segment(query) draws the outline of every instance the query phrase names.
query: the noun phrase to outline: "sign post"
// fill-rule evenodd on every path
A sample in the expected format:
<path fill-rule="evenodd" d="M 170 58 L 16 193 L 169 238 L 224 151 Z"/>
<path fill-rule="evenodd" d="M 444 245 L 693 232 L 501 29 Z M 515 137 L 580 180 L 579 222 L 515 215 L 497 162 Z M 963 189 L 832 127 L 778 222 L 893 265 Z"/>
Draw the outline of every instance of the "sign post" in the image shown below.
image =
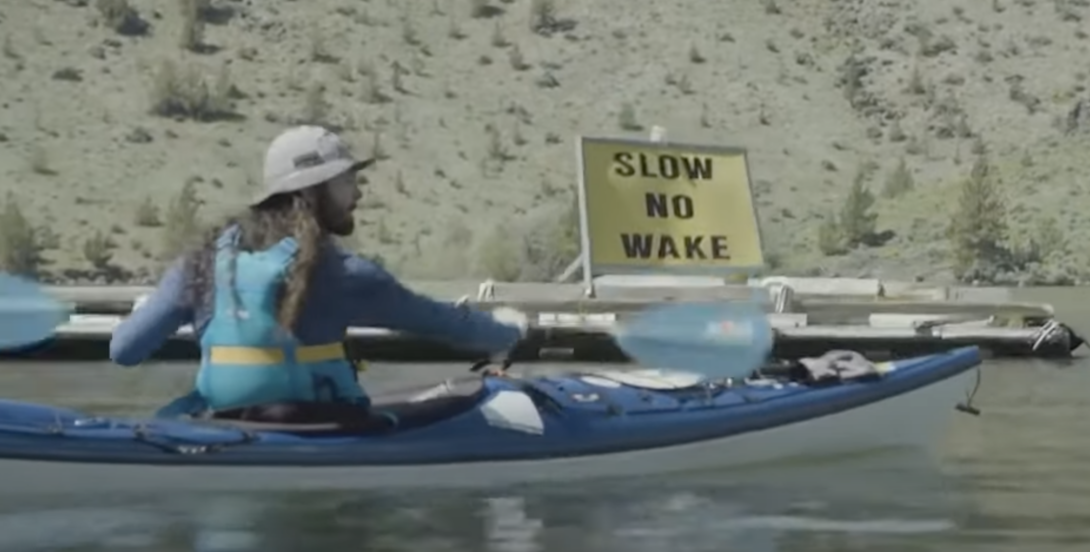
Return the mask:
<path fill-rule="evenodd" d="M 603 274 L 636 274 L 665 273 L 677 275 L 724 276 L 758 271 L 764 266 L 759 225 L 754 204 L 745 148 L 674 143 L 656 140 L 661 130 L 651 140 L 581 137 L 576 144 L 579 169 L 579 197 L 583 274 L 588 296 L 594 295 L 594 277 Z"/>

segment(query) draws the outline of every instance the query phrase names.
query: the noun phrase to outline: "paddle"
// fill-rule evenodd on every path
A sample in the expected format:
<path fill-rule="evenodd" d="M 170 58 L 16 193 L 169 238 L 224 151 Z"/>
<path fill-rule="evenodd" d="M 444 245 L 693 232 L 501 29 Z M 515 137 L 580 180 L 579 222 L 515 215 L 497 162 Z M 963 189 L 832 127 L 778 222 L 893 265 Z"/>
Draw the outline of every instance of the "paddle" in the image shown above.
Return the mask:
<path fill-rule="evenodd" d="M 614 337 L 620 348 L 636 362 L 649 368 L 680 369 L 699 373 L 711 378 L 743 378 L 762 366 L 771 354 L 774 338 L 774 332 L 765 313 L 755 301 L 676 303 L 650 307 L 614 331 Z"/>
<path fill-rule="evenodd" d="M 755 302 L 740 301 L 719 303 L 677 303 L 650 307 L 614 332 L 615 339 L 622 350 L 639 363 L 649 368 L 670 368 L 688 370 L 713 378 L 744 377 L 763 364 L 771 351 L 774 338 L 772 329 L 765 314 Z M 33 345 L 50 338 L 57 327 L 68 321 L 70 307 L 47 293 L 37 282 L 0 271 L 0 350 L 17 349 Z"/>
<path fill-rule="evenodd" d="M 56 328 L 68 321 L 69 309 L 67 305 L 45 292 L 39 284 L 28 279 L 0 272 L 0 350 L 10 350 L 30 346 L 50 338 L 54 333 Z"/>

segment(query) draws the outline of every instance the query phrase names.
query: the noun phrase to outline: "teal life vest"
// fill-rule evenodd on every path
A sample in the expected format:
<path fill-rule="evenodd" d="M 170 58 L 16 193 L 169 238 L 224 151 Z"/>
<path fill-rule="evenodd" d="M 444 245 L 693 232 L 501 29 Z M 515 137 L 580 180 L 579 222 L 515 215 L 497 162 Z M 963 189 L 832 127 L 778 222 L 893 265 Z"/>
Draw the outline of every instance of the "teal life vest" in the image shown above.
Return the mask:
<path fill-rule="evenodd" d="M 196 392 L 210 410 L 218 411 L 281 402 L 337 400 L 336 384 L 326 374 L 355 374 L 354 369 L 345 357 L 343 344 L 303 345 L 277 321 L 277 305 L 281 288 L 298 248 L 294 239 L 287 237 L 265 251 L 247 252 L 237 250 L 237 229 L 231 228 L 217 242 L 214 272 L 214 289 L 210 318 L 200 338 L 202 354 L 201 366 L 196 378 Z"/>

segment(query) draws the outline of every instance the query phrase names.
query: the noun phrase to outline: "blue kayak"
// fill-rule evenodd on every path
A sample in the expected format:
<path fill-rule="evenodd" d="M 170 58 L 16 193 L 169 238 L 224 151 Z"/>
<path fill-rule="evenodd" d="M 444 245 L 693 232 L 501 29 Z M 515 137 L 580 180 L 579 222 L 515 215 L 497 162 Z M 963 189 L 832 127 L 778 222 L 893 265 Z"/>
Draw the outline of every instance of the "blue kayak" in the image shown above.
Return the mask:
<path fill-rule="evenodd" d="M 70 409 L 18 401 L 0 401 L 0 487 L 6 494 L 186 490 L 360 489 L 398 487 L 454 487 L 659 474 L 762 463 L 800 455 L 824 455 L 932 442 L 979 382 L 980 353 L 974 346 L 939 354 L 875 364 L 866 377 L 815 380 L 798 365 L 771 366 L 742 381 L 710 381 L 684 371 L 644 369 L 600 370 L 544 376 L 473 376 L 375 398 L 376 408 L 395 415 L 398 422 L 364 434 L 347 434 L 331 426 L 289 426 L 215 420 L 100 417 Z"/>

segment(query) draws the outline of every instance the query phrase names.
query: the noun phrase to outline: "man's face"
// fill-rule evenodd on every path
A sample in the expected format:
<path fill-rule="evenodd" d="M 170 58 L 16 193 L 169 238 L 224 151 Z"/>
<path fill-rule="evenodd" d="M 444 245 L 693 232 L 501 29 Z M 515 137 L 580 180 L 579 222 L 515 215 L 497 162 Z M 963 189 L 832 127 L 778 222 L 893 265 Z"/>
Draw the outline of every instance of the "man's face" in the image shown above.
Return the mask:
<path fill-rule="evenodd" d="M 357 174 L 349 172 L 341 175 L 327 182 L 322 191 L 319 204 L 320 217 L 326 231 L 333 235 L 345 237 L 350 235 L 354 232 L 355 222 L 353 213 L 362 197 L 361 187 L 366 183 L 366 179 L 361 175 L 357 178 Z"/>

